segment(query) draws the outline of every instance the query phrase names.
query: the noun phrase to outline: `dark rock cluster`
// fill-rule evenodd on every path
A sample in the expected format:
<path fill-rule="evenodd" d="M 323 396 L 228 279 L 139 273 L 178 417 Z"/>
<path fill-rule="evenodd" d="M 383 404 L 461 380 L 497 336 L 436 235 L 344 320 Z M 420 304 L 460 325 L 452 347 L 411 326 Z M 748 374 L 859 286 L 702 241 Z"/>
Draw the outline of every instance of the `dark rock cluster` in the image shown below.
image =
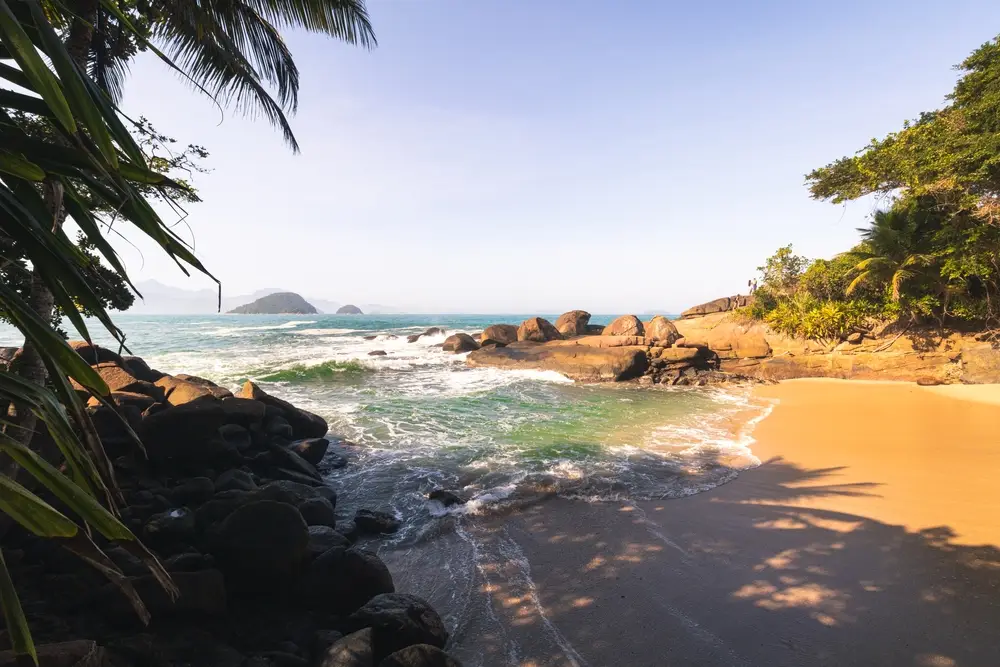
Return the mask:
<path fill-rule="evenodd" d="M 368 508 L 348 517 L 338 513 L 336 493 L 318 472 L 346 466 L 347 460 L 331 448 L 324 419 L 269 394 L 250 381 L 235 394 L 200 377 L 161 374 L 136 357 L 123 357 L 93 345 L 74 345 L 112 389 L 112 407 L 95 402 L 87 408 L 108 453 L 125 500 L 121 518 L 165 566 L 179 594 L 173 600 L 127 544 L 95 540 L 135 589 L 151 615 L 150 625 L 144 627 L 121 590 L 53 540 L 42 540 L 15 527 L 3 539 L 4 552 L 41 653 L 61 664 L 167 667 L 174 665 L 201 667 L 411 667 L 458 666 L 444 651 L 449 636 L 438 614 L 420 597 L 395 592 L 392 574 L 375 553 L 358 544 L 359 537 L 392 533 L 400 527 L 397 516 Z M 145 447 L 144 454 L 131 433 L 137 434 Z"/>

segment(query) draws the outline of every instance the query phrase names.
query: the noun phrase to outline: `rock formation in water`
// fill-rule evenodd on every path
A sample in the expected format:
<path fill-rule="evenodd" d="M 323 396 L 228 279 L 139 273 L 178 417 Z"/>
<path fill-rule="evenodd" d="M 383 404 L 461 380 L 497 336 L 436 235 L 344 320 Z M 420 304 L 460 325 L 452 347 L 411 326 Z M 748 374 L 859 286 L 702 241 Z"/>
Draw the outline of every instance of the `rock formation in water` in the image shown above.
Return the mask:
<path fill-rule="evenodd" d="M 460 665 L 443 651 L 449 635 L 438 613 L 421 598 L 396 592 L 392 574 L 375 552 L 379 543 L 355 544 L 362 534 L 373 540 L 400 527 L 396 516 L 371 509 L 357 509 L 353 518 L 338 516 L 337 494 L 324 480 L 348 464 L 344 442 L 329 436 L 326 420 L 268 393 L 249 381 L 236 394 L 201 377 L 160 373 L 137 357 L 122 357 L 104 348 L 82 342 L 70 344 L 110 386 L 113 408 L 92 399 L 86 408 L 111 462 L 125 501 L 120 518 L 162 562 L 179 594 L 173 601 L 136 556 L 137 551 L 96 539 L 151 614 L 152 623 L 145 628 L 119 588 L 54 543 L 15 526 L 4 535 L 5 556 L 35 638 L 41 664 L 98 667 L 114 665 L 212 665 L 221 667 L 339 665 Z M 1 664 L 15 664 L 10 650 L 0 652 Z M 145 453 L 135 445 L 133 431 L 144 441 Z"/>
<path fill-rule="evenodd" d="M 314 314 L 318 313 L 317 309 L 298 294 L 290 292 L 279 292 L 262 297 L 250 303 L 238 307 L 228 312 L 234 314 Z"/>
<path fill-rule="evenodd" d="M 364 314 L 361 309 L 354 305 L 350 304 L 340 307 L 336 312 L 336 314 L 341 314 L 362 315 Z"/>

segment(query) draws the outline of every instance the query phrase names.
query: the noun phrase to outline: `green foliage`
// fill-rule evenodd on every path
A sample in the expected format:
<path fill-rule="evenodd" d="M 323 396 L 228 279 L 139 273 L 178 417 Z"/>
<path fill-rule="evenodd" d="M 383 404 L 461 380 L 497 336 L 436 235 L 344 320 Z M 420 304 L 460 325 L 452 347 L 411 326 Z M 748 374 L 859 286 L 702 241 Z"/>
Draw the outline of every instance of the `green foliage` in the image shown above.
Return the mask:
<path fill-rule="evenodd" d="M 764 266 L 757 267 L 762 277 L 761 284 L 763 288 L 778 294 L 784 294 L 793 291 L 808 264 L 807 258 L 793 254 L 792 245 L 790 244 L 779 249 L 770 257 L 766 260 Z"/>

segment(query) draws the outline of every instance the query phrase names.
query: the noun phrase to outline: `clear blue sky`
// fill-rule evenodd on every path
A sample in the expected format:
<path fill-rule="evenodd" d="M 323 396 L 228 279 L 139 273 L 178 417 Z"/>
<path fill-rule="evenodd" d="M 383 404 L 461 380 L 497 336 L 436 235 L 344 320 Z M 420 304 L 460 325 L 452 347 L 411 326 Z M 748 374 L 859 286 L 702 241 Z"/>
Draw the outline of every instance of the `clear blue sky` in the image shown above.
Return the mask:
<path fill-rule="evenodd" d="M 124 107 L 149 117 L 160 131 L 209 148 L 211 173 L 195 180 L 205 201 L 189 209 L 197 251 L 232 295 L 274 286 L 344 302 L 389 304 L 417 312 L 554 312 L 581 307 L 595 312 L 676 311 L 700 301 L 740 291 L 762 259 L 787 242 L 809 257 L 826 257 L 851 246 L 871 209 L 868 201 L 841 207 L 809 200 L 802 175 L 900 126 L 903 120 L 941 105 L 957 76 L 951 67 L 1000 31 L 1000 4 L 983 1 L 785 2 L 665 2 L 369 0 L 379 48 L 368 52 L 304 33 L 287 36 L 301 72 L 300 112 L 292 120 L 303 153 L 293 156 L 270 125 L 220 111 L 153 58 L 143 57 L 133 67 Z M 121 251 L 135 277 L 191 288 L 206 287 L 206 280 L 188 279 L 142 243 L 143 258 L 126 246 Z"/>

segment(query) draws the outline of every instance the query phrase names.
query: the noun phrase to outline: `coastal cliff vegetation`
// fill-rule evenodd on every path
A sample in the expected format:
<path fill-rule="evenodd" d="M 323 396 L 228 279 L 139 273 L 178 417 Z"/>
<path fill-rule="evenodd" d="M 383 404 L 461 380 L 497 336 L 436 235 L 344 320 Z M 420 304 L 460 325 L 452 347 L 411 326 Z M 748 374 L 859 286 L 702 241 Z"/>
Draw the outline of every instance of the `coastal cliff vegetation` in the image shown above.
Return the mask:
<path fill-rule="evenodd" d="M 837 340 L 887 327 L 933 326 L 985 332 L 984 336 L 995 340 L 1000 329 L 1000 41 L 1000 37 L 978 48 L 956 68 L 962 73 L 944 108 L 924 113 L 882 139 L 874 139 L 857 154 L 843 157 L 809 173 L 806 178 L 812 198 L 838 204 L 861 199 L 874 201 L 875 210 L 867 227 L 861 229 L 858 245 L 830 259 L 807 260 L 794 254 L 791 246 L 783 247 L 760 268 L 762 279 L 754 304 L 741 312 L 744 316 L 763 321 L 782 333 L 820 340 Z"/>

